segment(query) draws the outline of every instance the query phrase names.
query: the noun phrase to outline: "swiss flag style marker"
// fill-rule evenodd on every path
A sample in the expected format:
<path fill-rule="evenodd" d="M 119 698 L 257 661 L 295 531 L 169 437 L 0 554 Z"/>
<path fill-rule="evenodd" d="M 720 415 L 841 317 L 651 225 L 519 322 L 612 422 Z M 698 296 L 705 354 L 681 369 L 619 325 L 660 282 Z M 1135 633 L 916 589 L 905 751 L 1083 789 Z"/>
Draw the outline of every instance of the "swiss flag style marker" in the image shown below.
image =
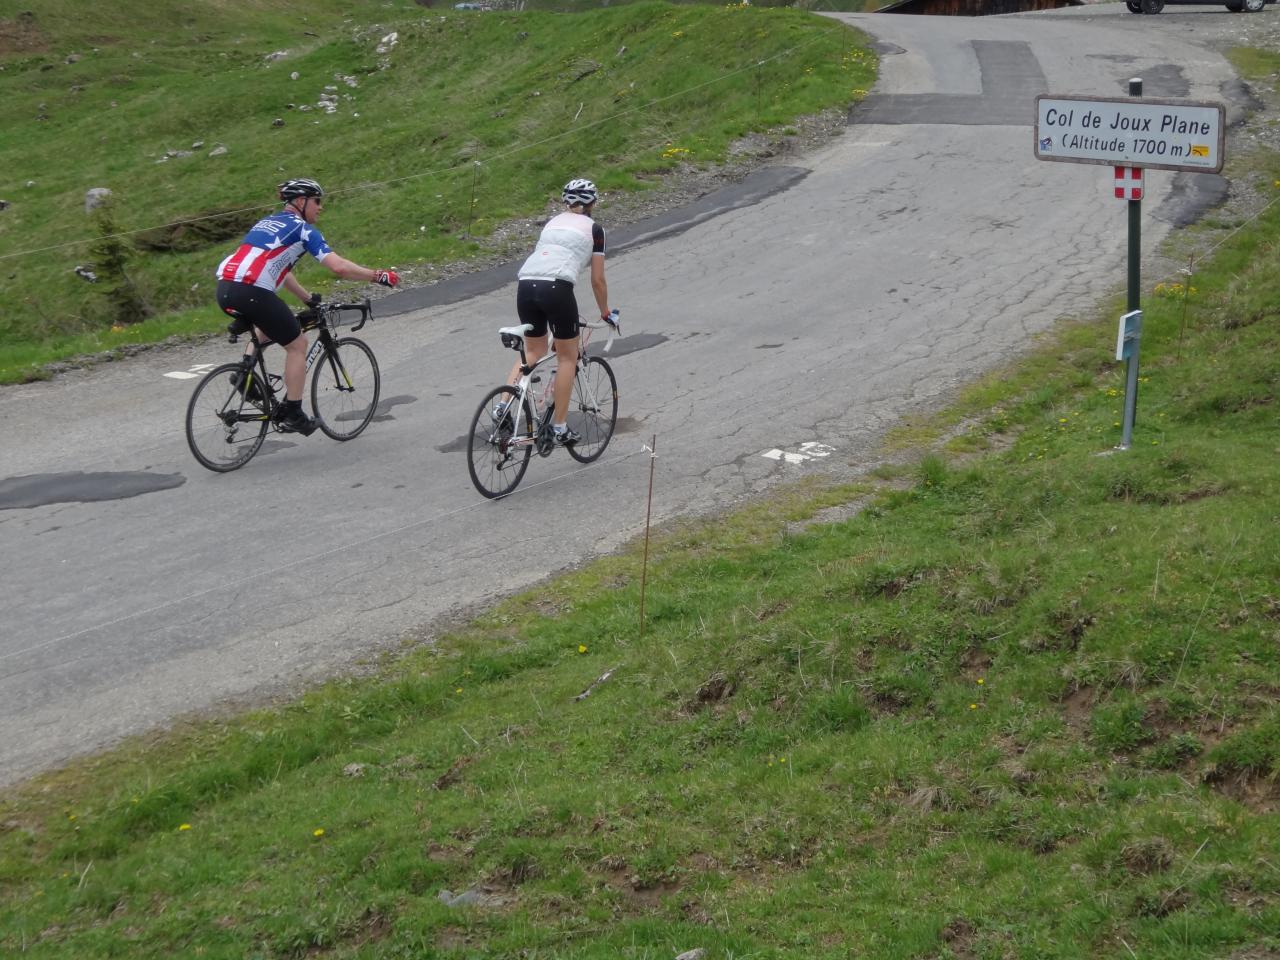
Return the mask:
<path fill-rule="evenodd" d="M 1127 200 L 1141 200 L 1143 195 L 1143 169 L 1137 167 L 1115 166 L 1115 186 L 1114 193 L 1116 198 Z"/>

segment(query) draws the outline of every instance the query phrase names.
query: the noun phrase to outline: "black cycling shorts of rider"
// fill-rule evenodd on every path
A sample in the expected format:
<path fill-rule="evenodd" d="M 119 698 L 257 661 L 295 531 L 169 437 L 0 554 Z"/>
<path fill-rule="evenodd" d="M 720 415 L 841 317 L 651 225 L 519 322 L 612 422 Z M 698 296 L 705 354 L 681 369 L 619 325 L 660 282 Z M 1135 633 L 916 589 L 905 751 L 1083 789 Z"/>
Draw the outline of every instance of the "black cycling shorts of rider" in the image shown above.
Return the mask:
<path fill-rule="evenodd" d="M 283 346 L 289 344 L 301 334 L 301 325 L 286 303 L 275 293 L 262 287 L 235 281 L 220 279 L 217 284 L 216 296 L 218 305 L 225 313 L 234 318 L 246 320 L 256 326 L 273 341 Z"/>
<path fill-rule="evenodd" d="M 522 323 L 531 324 L 534 329 L 529 335 L 533 337 L 546 336 L 549 327 L 554 338 L 565 340 L 577 337 L 579 328 L 579 316 L 573 283 L 562 279 L 523 279 L 518 282 L 516 302 L 518 316 Z"/>

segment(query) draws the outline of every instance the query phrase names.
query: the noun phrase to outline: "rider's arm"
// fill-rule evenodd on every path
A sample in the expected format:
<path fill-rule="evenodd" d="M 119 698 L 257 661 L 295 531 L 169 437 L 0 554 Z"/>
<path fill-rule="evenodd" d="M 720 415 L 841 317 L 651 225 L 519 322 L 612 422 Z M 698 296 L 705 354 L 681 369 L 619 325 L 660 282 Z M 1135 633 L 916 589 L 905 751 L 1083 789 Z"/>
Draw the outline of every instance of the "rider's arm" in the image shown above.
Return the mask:
<path fill-rule="evenodd" d="M 312 294 L 304 288 L 292 273 L 287 273 L 282 284 L 286 289 L 304 303 L 309 303 Z"/>
<path fill-rule="evenodd" d="M 378 271 L 356 264 L 331 251 L 320 260 L 321 264 L 336 275 L 344 279 L 371 282 L 376 282 Z"/>
<path fill-rule="evenodd" d="M 605 276 L 604 254 L 594 254 L 591 259 L 590 270 L 591 287 L 602 317 L 609 314 L 607 287 Z"/>

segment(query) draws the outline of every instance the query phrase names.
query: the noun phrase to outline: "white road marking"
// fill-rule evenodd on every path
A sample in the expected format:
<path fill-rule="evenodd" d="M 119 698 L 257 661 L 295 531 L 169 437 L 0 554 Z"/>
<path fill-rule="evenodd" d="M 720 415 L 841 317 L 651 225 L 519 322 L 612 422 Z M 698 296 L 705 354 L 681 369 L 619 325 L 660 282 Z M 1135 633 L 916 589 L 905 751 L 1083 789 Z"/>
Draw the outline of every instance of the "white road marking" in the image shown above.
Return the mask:
<path fill-rule="evenodd" d="M 788 452 L 776 448 L 762 452 L 761 456 L 777 461 L 782 461 L 789 464 L 798 465 L 810 460 L 829 456 L 835 452 L 835 448 L 822 443 L 810 441 L 801 444 L 798 452 Z"/>
<path fill-rule="evenodd" d="M 216 364 L 208 363 L 202 363 L 191 366 L 187 371 L 174 371 L 163 374 L 164 377 L 181 380 L 186 380 L 196 378 L 202 373 L 213 368 Z"/>

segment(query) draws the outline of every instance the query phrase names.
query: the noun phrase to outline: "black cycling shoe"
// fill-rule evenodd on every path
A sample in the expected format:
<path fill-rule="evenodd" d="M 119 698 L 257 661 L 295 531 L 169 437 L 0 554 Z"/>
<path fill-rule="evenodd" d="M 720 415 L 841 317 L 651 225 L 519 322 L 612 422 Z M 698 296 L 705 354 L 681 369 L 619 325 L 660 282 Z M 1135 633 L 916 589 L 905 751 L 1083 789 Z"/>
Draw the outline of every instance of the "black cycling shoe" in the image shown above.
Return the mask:
<path fill-rule="evenodd" d="M 257 403 L 262 401 L 263 397 L 256 376 L 252 379 L 246 392 L 243 385 L 245 380 L 245 373 L 242 371 L 236 371 L 230 375 L 230 381 L 233 387 L 244 395 L 249 401 Z"/>
<path fill-rule="evenodd" d="M 282 432 L 295 432 L 307 437 L 316 430 L 318 426 L 316 420 L 306 414 L 301 407 L 282 406 L 277 413 L 274 421 Z"/>

